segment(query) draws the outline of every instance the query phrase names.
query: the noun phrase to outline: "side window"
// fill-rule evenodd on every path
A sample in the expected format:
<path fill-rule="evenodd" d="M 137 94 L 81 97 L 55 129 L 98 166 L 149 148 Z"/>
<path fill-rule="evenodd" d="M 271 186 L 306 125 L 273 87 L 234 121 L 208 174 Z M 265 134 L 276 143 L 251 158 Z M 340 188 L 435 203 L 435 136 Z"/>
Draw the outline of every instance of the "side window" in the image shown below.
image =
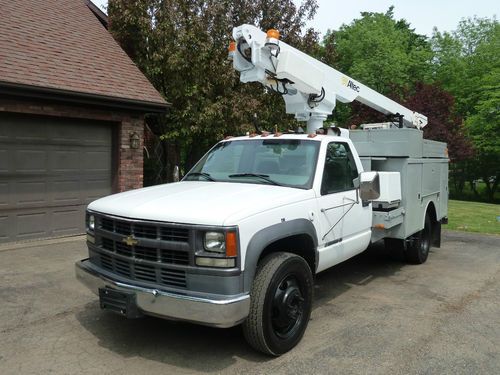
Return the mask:
<path fill-rule="evenodd" d="M 328 144 L 322 181 L 321 190 L 322 195 L 354 189 L 353 179 L 359 176 L 354 159 L 348 145 L 344 143 L 332 142 Z"/>

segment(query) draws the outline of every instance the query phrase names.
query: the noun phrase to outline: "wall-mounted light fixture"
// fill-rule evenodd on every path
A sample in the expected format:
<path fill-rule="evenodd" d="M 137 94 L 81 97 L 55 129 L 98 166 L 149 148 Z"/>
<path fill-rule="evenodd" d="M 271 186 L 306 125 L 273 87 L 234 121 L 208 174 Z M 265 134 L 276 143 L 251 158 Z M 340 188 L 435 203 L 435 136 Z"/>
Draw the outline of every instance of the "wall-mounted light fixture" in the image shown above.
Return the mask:
<path fill-rule="evenodd" d="M 133 133 L 130 133 L 130 145 L 131 149 L 138 149 L 140 146 L 140 139 L 139 135 L 135 132 L 131 132 Z"/>

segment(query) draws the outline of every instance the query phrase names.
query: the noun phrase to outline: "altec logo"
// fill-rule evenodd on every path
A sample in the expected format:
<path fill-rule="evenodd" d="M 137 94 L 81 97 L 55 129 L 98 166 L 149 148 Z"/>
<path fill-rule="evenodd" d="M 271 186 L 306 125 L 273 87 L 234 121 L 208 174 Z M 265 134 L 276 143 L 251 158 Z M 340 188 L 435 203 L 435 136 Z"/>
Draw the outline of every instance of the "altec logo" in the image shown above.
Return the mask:
<path fill-rule="evenodd" d="M 353 81 L 344 76 L 343 78 L 342 76 L 342 85 L 346 86 L 357 92 L 361 91 L 360 90 L 360 86 L 356 85 Z"/>

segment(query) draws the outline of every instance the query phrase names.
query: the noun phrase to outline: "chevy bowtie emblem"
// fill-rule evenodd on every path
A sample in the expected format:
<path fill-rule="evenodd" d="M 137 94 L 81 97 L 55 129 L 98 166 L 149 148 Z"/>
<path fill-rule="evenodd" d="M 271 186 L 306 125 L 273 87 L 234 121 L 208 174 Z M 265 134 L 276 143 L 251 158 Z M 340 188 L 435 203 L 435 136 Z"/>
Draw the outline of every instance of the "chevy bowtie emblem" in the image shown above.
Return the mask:
<path fill-rule="evenodd" d="M 122 241 L 129 246 L 134 246 L 138 244 L 138 240 L 136 240 L 133 236 L 129 236 L 125 238 Z"/>

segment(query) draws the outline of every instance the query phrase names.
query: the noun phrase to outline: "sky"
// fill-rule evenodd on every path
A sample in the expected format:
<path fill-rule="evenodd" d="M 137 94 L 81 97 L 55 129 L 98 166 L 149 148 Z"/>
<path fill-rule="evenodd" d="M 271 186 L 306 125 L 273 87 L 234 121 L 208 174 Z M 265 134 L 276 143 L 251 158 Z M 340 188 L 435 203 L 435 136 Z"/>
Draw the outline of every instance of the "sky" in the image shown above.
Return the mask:
<path fill-rule="evenodd" d="M 395 6 L 394 13 L 396 19 L 404 18 L 410 23 L 417 33 L 431 36 L 434 25 L 441 31 L 453 31 L 461 19 L 474 16 L 491 18 L 495 15 L 500 17 L 500 0 L 488 0 L 317 0 L 319 8 L 315 17 L 308 25 L 319 31 L 324 35 L 328 29 L 337 29 L 343 24 L 349 24 L 354 19 L 359 17 L 361 11 L 378 12 L 386 12 L 391 5 Z M 108 0 L 92 0 L 97 6 L 106 6 Z M 298 4 L 301 0 L 293 0 Z"/>

